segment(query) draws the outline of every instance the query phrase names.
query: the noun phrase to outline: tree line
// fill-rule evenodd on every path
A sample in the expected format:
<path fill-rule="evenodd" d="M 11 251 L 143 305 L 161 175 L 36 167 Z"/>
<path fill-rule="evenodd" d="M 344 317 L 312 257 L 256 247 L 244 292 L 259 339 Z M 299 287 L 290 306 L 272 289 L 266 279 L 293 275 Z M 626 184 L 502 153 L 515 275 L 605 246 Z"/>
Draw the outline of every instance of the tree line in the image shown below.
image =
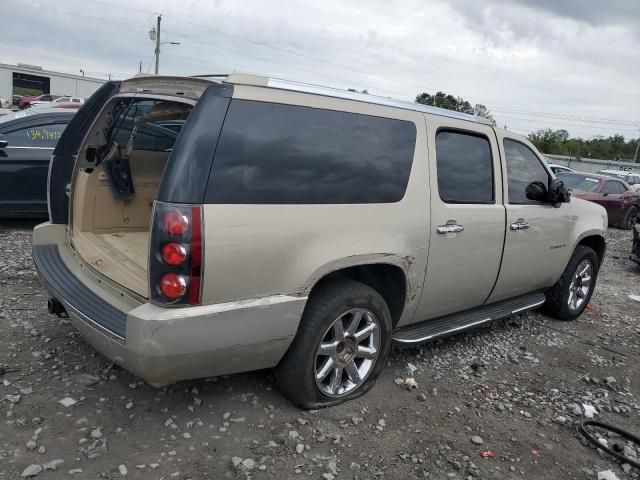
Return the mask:
<path fill-rule="evenodd" d="M 623 135 L 617 134 L 607 137 L 597 137 L 590 139 L 585 139 L 578 137 L 571 138 L 566 130 L 562 129 L 558 130 L 553 130 L 549 128 L 539 130 L 528 135 L 529 140 L 543 153 L 549 154 L 566 155 L 581 158 L 588 158 L 612 160 L 633 160 L 640 138 L 625 140 Z"/>
<path fill-rule="evenodd" d="M 486 118 L 491 121 L 494 126 L 496 124 L 495 120 L 487 107 L 482 104 L 477 104 L 473 105 L 469 102 L 460 97 L 455 97 L 440 91 L 433 95 L 423 92 L 416 97 L 416 102 L 427 105 L 456 111 Z"/>
<path fill-rule="evenodd" d="M 607 137 L 597 137 L 590 139 L 584 139 L 580 137 L 570 137 L 568 131 L 563 129 L 555 130 L 548 128 L 531 133 L 527 137 L 542 153 L 572 156 L 579 158 L 590 158 L 612 160 L 629 160 L 633 159 L 640 138 L 625 140 L 623 135 L 617 134 Z M 493 125 L 496 125 L 495 119 L 488 108 L 482 104 L 473 105 L 464 99 L 440 91 L 433 95 L 426 93 L 417 94 L 415 102 L 483 117 L 489 119 Z"/>

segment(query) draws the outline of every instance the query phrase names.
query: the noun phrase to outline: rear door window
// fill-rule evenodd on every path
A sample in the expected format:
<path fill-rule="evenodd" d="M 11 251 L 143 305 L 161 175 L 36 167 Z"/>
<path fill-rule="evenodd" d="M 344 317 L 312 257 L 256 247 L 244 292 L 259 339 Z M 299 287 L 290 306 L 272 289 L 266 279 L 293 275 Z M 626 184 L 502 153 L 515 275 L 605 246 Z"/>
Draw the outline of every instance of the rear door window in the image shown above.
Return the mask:
<path fill-rule="evenodd" d="M 604 186 L 603 189 L 603 193 L 612 194 L 620 194 L 625 192 L 626 190 L 625 186 L 621 183 L 616 181 L 607 181 Z"/>
<path fill-rule="evenodd" d="M 452 130 L 439 130 L 436 136 L 436 157 L 438 188 L 441 199 L 447 203 L 477 204 L 494 203 L 493 169 L 493 163 L 490 143 L 485 136 L 471 133 Z"/>
<path fill-rule="evenodd" d="M 230 105 L 215 155 L 205 201 L 211 203 L 268 204 L 334 204 L 389 203 L 401 201 L 405 193 L 413 160 L 416 138 L 416 128 L 412 122 L 394 119 L 305 107 L 245 100 L 233 100 Z"/>
<path fill-rule="evenodd" d="M 549 175 L 538 156 L 526 145 L 518 141 L 505 138 L 504 143 L 505 156 L 507 168 L 508 192 L 508 199 L 510 204 L 533 204 L 540 203 L 527 198 L 525 192 L 527 186 L 534 181 L 542 182 L 547 187 L 549 182 Z"/>

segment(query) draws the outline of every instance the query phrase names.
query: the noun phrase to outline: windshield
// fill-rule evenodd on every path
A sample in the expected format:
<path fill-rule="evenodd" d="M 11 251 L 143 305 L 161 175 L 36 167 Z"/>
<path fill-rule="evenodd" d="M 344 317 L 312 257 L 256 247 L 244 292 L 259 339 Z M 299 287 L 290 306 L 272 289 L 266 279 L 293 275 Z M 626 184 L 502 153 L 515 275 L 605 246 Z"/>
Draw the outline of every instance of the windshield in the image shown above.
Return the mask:
<path fill-rule="evenodd" d="M 592 192 L 597 190 L 602 180 L 596 178 L 590 177 L 587 175 L 583 175 L 571 173 L 557 173 L 557 178 L 562 181 L 567 188 L 588 192 Z"/>

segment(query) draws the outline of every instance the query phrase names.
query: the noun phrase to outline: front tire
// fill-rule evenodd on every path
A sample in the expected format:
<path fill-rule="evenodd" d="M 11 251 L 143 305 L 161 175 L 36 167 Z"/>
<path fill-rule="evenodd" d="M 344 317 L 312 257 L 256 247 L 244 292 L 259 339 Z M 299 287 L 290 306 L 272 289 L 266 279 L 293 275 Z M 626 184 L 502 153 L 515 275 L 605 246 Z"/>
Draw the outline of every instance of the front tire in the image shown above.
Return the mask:
<path fill-rule="evenodd" d="M 547 299 L 543 308 L 545 312 L 561 320 L 574 320 L 580 316 L 590 301 L 596 282 L 599 266 L 599 260 L 595 251 L 589 247 L 581 245 L 577 247 L 558 282 L 546 292 Z"/>
<path fill-rule="evenodd" d="M 312 409 L 330 406 L 360 397 L 372 387 L 384 364 L 390 348 L 392 324 L 391 317 L 387 304 L 378 292 L 368 286 L 356 281 L 345 279 L 319 286 L 310 296 L 294 341 L 275 371 L 277 382 L 282 394 L 301 408 Z"/>

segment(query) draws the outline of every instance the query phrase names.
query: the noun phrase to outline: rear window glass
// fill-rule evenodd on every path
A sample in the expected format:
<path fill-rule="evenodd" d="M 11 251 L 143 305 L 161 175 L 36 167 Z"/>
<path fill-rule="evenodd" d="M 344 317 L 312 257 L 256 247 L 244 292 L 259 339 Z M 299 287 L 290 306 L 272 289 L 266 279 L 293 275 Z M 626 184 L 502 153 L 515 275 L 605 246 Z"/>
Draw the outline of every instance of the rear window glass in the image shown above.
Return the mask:
<path fill-rule="evenodd" d="M 114 139 L 123 148 L 130 146 L 135 150 L 167 152 L 171 150 L 179 132 L 163 126 L 164 120 L 152 121 L 154 113 L 165 105 L 170 107 L 174 103 L 152 100 L 144 100 L 133 103 L 130 107 L 123 110 L 115 121 L 117 128 Z"/>
<path fill-rule="evenodd" d="M 234 99 L 230 105 L 217 148 L 206 196 L 207 203 L 276 204 L 293 204 L 388 203 L 401 201 L 405 193 L 413 160 L 417 130 L 412 122 L 350 113 L 287 105 Z"/>
<path fill-rule="evenodd" d="M 599 179 L 587 176 L 570 173 L 561 173 L 557 175 L 558 179 L 562 181 L 567 188 L 589 192 L 597 190 L 600 184 L 601 180 Z"/>

